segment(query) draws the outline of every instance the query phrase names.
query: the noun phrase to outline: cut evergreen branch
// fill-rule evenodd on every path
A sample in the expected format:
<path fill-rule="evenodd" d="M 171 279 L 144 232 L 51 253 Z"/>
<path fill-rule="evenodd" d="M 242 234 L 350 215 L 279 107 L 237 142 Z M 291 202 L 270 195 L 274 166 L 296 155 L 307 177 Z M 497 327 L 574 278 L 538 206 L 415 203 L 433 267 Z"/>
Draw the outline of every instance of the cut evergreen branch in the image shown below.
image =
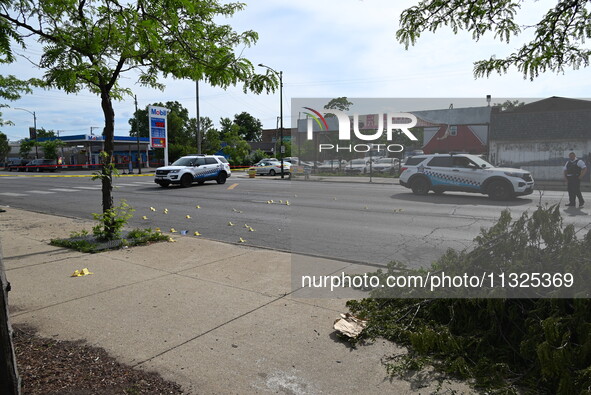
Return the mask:
<path fill-rule="evenodd" d="M 591 243 L 591 231 L 578 238 L 573 225 L 563 226 L 559 207 L 539 208 L 530 215 L 526 213 L 513 222 L 508 211 L 503 212 L 498 222 L 475 238 L 475 247 L 470 251 L 449 251 L 432 265 L 431 271 L 458 273 L 494 266 L 506 271 L 554 270 L 562 273 L 572 271 L 581 287 L 569 297 L 560 290 L 552 290 L 546 294 L 547 298 L 499 298 L 497 293 L 494 298 L 462 298 L 452 292 L 450 297 L 435 299 L 418 297 L 392 298 L 393 294 L 382 288 L 372 290 L 370 298 L 347 302 L 352 314 L 369 321 L 361 339 L 385 338 L 409 347 L 408 355 L 393 357 L 386 366 L 390 374 L 403 376 L 410 370 L 419 369 L 427 363 L 432 364 L 441 371 L 462 378 L 474 378 L 477 387 L 498 393 L 587 394 L 591 386 L 591 303 L 588 290 Z M 378 276 L 400 275 L 401 265 L 393 262 L 384 273 L 378 272 Z M 424 270 L 406 272 L 424 274 Z"/>

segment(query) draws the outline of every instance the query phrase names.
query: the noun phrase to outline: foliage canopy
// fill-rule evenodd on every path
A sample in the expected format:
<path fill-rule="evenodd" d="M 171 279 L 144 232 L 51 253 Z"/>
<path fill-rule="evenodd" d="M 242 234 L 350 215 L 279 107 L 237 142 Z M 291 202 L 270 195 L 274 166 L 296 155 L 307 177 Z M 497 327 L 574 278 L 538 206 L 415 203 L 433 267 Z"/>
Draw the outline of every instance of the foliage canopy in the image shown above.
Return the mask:
<path fill-rule="evenodd" d="M 25 0 L 17 2 L 1 2 L 0 21 L 12 27 L 11 33 L 23 44 L 25 37 L 32 34 L 46 47 L 38 65 L 46 71 L 44 79 L 48 85 L 70 92 L 76 92 L 85 87 L 98 94 L 107 89 L 115 99 L 128 91 L 120 87 L 118 80 L 120 74 L 134 69 L 139 75 L 139 83 L 146 86 L 162 88 L 161 76 L 207 81 L 212 85 L 226 87 L 243 82 L 245 90 L 257 92 L 275 88 L 277 84 L 272 75 L 259 75 L 254 72 L 254 67 L 250 61 L 235 54 L 234 48 L 253 45 L 259 37 L 255 31 L 237 33 L 228 25 L 218 25 L 213 21 L 217 16 L 230 17 L 244 8 L 244 4 L 238 3 L 221 4 L 217 1 L 176 0 L 158 1 L 140 0 L 122 3 L 114 0 L 89 1 L 83 0 Z"/>
<path fill-rule="evenodd" d="M 10 150 L 10 148 L 7 136 L 4 133 L 0 132 L 0 160 L 2 160 L 6 157 Z"/>
<path fill-rule="evenodd" d="M 591 36 L 591 20 L 589 0 L 558 0 L 534 26 L 519 26 L 516 19 L 523 3 L 522 0 L 477 1 L 467 0 L 442 1 L 438 0 L 425 0 L 403 11 L 400 17 L 400 28 L 396 34 L 396 39 L 407 47 L 414 44 L 424 31 L 434 32 L 447 25 L 455 33 L 462 29 L 471 32 L 473 40 L 478 40 L 486 34 L 493 34 L 494 38 L 509 43 L 511 39 L 529 30 L 533 30 L 533 38 L 512 53 L 503 58 L 492 56 L 488 59 L 475 62 L 474 73 L 476 77 L 489 76 L 492 72 L 506 73 L 512 65 L 527 78 L 533 79 L 546 71 L 563 72 L 566 67 L 574 69 L 589 66 L 591 51 L 587 43 Z"/>

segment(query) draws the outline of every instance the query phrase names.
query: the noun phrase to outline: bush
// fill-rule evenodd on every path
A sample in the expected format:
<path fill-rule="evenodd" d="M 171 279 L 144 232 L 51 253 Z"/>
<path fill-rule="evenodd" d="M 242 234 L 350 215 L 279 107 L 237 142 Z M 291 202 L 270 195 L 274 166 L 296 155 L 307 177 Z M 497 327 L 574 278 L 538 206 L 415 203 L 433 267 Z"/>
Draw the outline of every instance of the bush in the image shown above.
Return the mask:
<path fill-rule="evenodd" d="M 250 166 L 251 165 L 269 157 L 265 152 L 259 149 L 255 151 L 251 152 L 249 156 L 246 159 L 244 165 Z"/>
<path fill-rule="evenodd" d="M 347 302 L 353 314 L 369 321 L 362 338 L 382 337 L 409 346 L 409 354 L 395 357 L 387 366 L 390 374 L 402 374 L 409 368 L 420 368 L 423 363 L 432 363 L 442 371 L 464 378 L 474 378 L 477 386 L 503 393 L 515 393 L 522 390 L 533 393 L 564 394 L 578 394 L 589 393 L 591 386 L 591 304 L 588 289 L 591 231 L 579 240 L 572 225 L 563 227 L 558 206 L 537 209 L 531 216 L 526 213 L 513 223 L 507 211 L 503 212 L 499 221 L 489 230 L 484 231 L 475 239 L 476 245 L 470 252 L 449 251 L 432 266 L 431 270 L 459 273 L 486 267 L 495 267 L 508 272 L 524 272 L 534 265 L 536 269 L 575 273 L 580 286 L 570 297 L 558 290 L 550 290 L 547 296 L 555 298 L 452 298 L 432 299 L 415 297 L 410 299 L 390 298 L 387 289 L 372 290 L 371 298 Z M 377 272 L 378 277 L 399 274 L 401 264 L 391 263 L 386 273 Z"/>
<path fill-rule="evenodd" d="M 123 228 L 130 218 L 132 217 L 135 210 L 128 205 L 125 200 L 122 200 L 119 206 L 115 206 L 112 208 L 101 213 L 92 213 L 94 219 L 100 221 L 97 225 L 93 227 L 93 234 L 99 241 L 116 240 L 121 239 L 121 233 Z"/>
<path fill-rule="evenodd" d="M 149 228 L 143 229 L 136 228 L 132 230 L 127 234 L 126 239 L 131 246 L 148 244 L 149 242 L 165 241 L 169 239 L 169 237 L 157 231 L 153 230 Z"/>

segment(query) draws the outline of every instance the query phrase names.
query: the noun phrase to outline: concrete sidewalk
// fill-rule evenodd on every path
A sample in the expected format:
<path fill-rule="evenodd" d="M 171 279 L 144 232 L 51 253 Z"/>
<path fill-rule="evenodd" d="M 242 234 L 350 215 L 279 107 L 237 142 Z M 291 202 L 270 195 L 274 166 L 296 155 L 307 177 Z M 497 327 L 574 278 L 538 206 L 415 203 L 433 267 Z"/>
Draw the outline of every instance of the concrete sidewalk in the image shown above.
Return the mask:
<path fill-rule="evenodd" d="M 8 208 L 0 217 L 0 237 L 7 277 L 13 287 L 9 295 L 12 323 L 27 324 L 36 327 L 42 336 L 68 340 L 85 339 L 89 344 L 102 347 L 119 360 L 143 369 L 156 371 L 166 378 L 180 383 L 187 394 L 229 394 L 274 393 L 301 394 L 379 394 L 432 393 L 440 387 L 429 373 L 415 376 L 411 381 L 390 380 L 381 361 L 405 351 L 394 344 L 381 340 L 353 349 L 336 337 L 332 325 L 341 312 L 347 312 L 344 299 L 302 299 L 291 291 L 291 254 L 222 243 L 193 237 L 175 237 L 177 241 L 95 254 L 84 254 L 48 245 L 49 238 L 68 237 L 71 232 L 92 228 L 90 222 Z M 465 384 L 446 382 L 439 391 L 473 392 Z M 94 275 L 74 278 L 69 276 L 75 271 L 87 267 Z"/>

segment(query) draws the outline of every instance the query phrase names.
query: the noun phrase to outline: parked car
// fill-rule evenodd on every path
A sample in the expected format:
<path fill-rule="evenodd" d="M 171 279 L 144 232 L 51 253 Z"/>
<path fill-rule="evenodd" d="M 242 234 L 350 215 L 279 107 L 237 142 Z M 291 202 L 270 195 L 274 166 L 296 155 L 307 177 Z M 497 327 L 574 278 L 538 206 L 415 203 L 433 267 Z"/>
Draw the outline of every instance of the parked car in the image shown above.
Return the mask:
<path fill-rule="evenodd" d="M 36 159 L 31 161 L 26 164 L 26 171 L 31 172 L 38 172 L 49 171 L 54 172 L 58 169 L 57 165 L 57 161 L 54 159 Z"/>
<path fill-rule="evenodd" d="M 26 165 L 29 161 L 25 159 L 17 158 L 8 158 L 5 164 L 5 169 L 9 171 L 26 171 Z"/>
<path fill-rule="evenodd" d="M 255 170 L 257 175 L 267 175 L 274 176 L 281 173 L 281 163 L 278 161 L 265 161 L 256 164 L 248 169 L 251 170 Z M 291 170 L 291 164 L 284 161 L 283 166 L 283 170 L 284 174 L 289 174 Z"/>
<path fill-rule="evenodd" d="M 276 158 L 265 158 L 260 160 L 256 163 L 252 165 L 254 166 L 264 162 L 270 162 L 268 161 L 275 162 L 279 162 L 280 160 Z"/>
<path fill-rule="evenodd" d="M 406 158 L 419 155 L 423 155 L 425 154 L 423 150 L 410 150 L 404 152 L 404 157 Z"/>
<path fill-rule="evenodd" d="M 337 171 L 343 167 L 345 165 L 340 160 L 334 159 L 332 160 L 327 160 L 323 162 L 317 166 L 318 171 L 323 172 L 333 172 Z"/>
<path fill-rule="evenodd" d="M 419 195 L 425 195 L 431 190 L 438 194 L 448 191 L 458 191 L 488 194 L 492 200 L 506 200 L 516 196 L 532 194 L 534 187 L 534 181 L 529 171 L 521 169 L 495 167 L 489 163 L 474 155 L 466 154 L 436 154 L 434 155 L 419 155 L 408 158 L 402 167 L 399 181 L 402 186 L 412 189 L 413 193 Z"/>
<path fill-rule="evenodd" d="M 205 155 L 197 154 L 182 157 L 169 166 L 161 167 L 156 169 L 154 182 L 163 187 L 167 187 L 172 184 L 180 184 L 181 187 L 190 187 L 194 181 L 200 185 L 209 180 L 214 180 L 219 184 L 224 184 L 231 175 L 231 170 L 228 162 L 225 157 L 214 155 Z"/>
<path fill-rule="evenodd" d="M 389 173 L 393 172 L 398 168 L 400 160 L 396 158 L 379 158 L 376 162 L 372 163 L 371 170 L 372 172 L 381 173 Z M 366 169 L 366 173 L 370 171 L 369 164 Z"/>
<path fill-rule="evenodd" d="M 345 173 L 350 174 L 364 174 L 366 171 L 366 166 L 368 166 L 368 162 L 364 159 L 352 159 L 344 168 Z"/>

